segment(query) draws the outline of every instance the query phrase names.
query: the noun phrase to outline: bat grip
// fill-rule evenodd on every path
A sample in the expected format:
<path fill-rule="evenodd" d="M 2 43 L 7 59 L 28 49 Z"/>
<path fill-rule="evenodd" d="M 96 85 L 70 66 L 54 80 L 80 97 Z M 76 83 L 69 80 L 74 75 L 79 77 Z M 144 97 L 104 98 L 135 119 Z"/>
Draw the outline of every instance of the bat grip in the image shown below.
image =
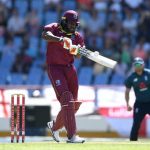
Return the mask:
<path fill-rule="evenodd" d="M 80 54 L 84 56 L 88 56 L 89 55 L 88 51 L 84 48 L 80 48 L 79 53 Z"/>

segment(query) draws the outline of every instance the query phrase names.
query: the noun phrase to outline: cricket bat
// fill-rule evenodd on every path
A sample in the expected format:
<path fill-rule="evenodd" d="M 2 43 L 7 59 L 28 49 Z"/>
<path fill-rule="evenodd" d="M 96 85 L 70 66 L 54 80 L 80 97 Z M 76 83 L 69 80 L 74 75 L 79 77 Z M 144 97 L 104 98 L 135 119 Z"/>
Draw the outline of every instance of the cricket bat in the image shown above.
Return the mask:
<path fill-rule="evenodd" d="M 72 49 L 73 46 L 73 49 L 77 49 L 79 54 L 82 56 L 83 56 L 97 63 L 106 67 L 112 68 L 112 69 L 116 66 L 117 62 L 113 60 L 103 56 L 98 53 L 100 52 L 96 51 L 94 52 L 83 47 L 78 47 L 78 45 L 72 45 L 72 41 L 68 38 L 65 38 L 64 44 L 63 46 L 64 48 L 69 50 Z"/>
<path fill-rule="evenodd" d="M 101 55 L 100 55 L 98 51 L 92 52 L 92 51 L 85 48 L 81 48 L 79 51 L 79 54 L 97 63 L 106 67 L 112 68 L 112 69 L 116 66 L 117 62 L 113 60 L 108 58 Z"/>

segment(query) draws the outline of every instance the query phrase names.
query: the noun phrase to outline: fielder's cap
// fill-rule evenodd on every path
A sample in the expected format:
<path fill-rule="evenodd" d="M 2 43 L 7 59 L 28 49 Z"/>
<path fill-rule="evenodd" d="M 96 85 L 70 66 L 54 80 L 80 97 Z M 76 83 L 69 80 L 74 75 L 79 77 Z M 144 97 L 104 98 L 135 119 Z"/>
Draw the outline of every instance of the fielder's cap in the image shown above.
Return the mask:
<path fill-rule="evenodd" d="M 138 65 L 136 64 L 143 65 L 144 65 L 144 60 L 142 58 L 138 57 L 136 57 L 135 59 L 134 57 L 133 65 Z"/>

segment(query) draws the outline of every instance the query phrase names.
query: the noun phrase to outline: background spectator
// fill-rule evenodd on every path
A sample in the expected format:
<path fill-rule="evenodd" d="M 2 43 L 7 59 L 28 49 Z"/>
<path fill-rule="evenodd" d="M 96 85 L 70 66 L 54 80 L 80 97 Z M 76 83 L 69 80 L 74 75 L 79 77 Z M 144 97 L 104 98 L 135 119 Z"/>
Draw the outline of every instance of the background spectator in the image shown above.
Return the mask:
<path fill-rule="evenodd" d="M 115 69 L 110 71 L 109 69 L 99 65 L 85 58 L 75 62 L 77 66 L 79 77 L 83 67 L 90 68 L 92 76 L 90 82 L 86 84 L 94 84 L 95 77 L 101 74 L 108 75 L 108 69 L 109 71 L 109 77 L 108 84 L 121 84 L 121 82 L 113 81 L 115 75 L 123 80 L 125 74 L 129 72 L 131 67 L 133 58 L 138 56 L 144 59 L 146 67 L 150 67 L 150 10 L 150 0 L 138 0 L 134 1 L 128 0 L 76 0 L 38 0 L 39 1 L 31 0 L 27 1 L 13 0 L 0 0 L 0 69 L 7 74 L 11 75 L 11 72 L 16 72 L 28 75 L 31 73 L 35 76 L 34 72 L 38 70 L 39 76 L 42 76 L 41 81 L 36 83 L 45 84 L 43 76 L 46 67 L 38 67 L 44 65 L 45 60 L 44 56 L 46 47 L 46 43 L 41 38 L 41 34 L 43 25 L 53 22 L 58 22 L 60 16 L 66 9 L 72 9 L 78 12 L 80 16 L 80 25 L 79 29 L 83 36 L 84 36 L 86 47 L 94 51 L 99 51 L 103 55 L 119 62 Z M 23 83 L 29 83 L 27 80 Z"/>

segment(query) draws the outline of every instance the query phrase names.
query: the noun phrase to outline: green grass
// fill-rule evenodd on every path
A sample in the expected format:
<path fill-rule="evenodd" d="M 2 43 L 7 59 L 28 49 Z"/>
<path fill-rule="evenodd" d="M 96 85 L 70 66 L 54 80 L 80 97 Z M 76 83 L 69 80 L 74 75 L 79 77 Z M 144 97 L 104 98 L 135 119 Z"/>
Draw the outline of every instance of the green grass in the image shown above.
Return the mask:
<path fill-rule="evenodd" d="M 12 143 L 0 144 L 0 150 L 150 150 L 150 143 L 149 141 L 137 142 L 128 142 L 130 141 L 124 142 L 120 142 L 116 141 L 118 142 L 88 142 L 81 144 L 71 144 L 61 143 L 47 142 L 43 142 L 25 143 Z"/>

